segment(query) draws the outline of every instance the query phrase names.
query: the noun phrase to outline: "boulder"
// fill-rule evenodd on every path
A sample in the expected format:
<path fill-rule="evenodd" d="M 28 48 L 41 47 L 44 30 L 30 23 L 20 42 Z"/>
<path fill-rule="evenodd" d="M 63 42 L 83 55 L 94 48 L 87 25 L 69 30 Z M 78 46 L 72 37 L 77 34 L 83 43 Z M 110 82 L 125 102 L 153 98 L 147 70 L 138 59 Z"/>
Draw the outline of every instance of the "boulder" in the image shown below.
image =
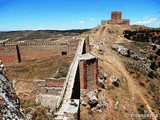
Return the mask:
<path fill-rule="evenodd" d="M 117 87 L 119 87 L 120 83 L 119 79 L 114 75 L 113 74 L 110 78 L 110 80 L 112 83 L 113 84 Z"/>
<path fill-rule="evenodd" d="M 87 106 L 87 103 L 83 100 L 82 99 L 81 103 L 83 106 Z"/>
<path fill-rule="evenodd" d="M 102 104 L 104 108 L 108 108 L 109 107 L 109 103 L 106 101 L 102 101 Z"/>
<path fill-rule="evenodd" d="M 100 55 L 103 55 L 104 53 L 104 51 L 100 49 L 98 51 Z"/>
<path fill-rule="evenodd" d="M 117 100 L 114 105 L 114 110 L 118 110 L 119 105 L 119 101 Z"/>
<path fill-rule="evenodd" d="M 121 45 L 116 44 L 112 46 L 112 49 L 116 51 L 120 54 L 124 56 L 130 56 L 130 52 L 129 49 L 128 49 Z"/>
<path fill-rule="evenodd" d="M 137 54 L 131 50 L 129 50 L 129 49 L 124 47 L 124 46 L 116 44 L 112 46 L 113 51 L 114 50 L 120 54 L 127 57 L 130 57 L 136 60 L 143 60 L 141 61 L 146 60 L 145 58 L 141 57 Z"/>
<path fill-rule="evenodd" d="M 98 103 L 98 98 L 96 97 L 97 93 L 94 91 L 89 91 L 91 92 L 87 93 L 88 101 L 90 102 L 88 102 L 91 108 L 96 107 L 96 106 Z"/>
<path fill-rule="evenodd" d="M 4 72 L 5 70 L 4 66 L 2 61 L 0 59 L 0 73 Z"/>

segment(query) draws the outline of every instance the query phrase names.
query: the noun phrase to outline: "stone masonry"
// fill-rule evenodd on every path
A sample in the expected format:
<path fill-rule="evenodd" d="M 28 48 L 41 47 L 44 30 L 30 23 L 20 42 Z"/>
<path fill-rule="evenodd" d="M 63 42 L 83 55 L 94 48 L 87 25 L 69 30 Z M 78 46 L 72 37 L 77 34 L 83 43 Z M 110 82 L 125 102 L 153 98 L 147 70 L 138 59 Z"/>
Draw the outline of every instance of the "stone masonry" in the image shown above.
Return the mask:
<path fill-rule="evenodd" d="M 101 21 L 101 25 L 105 25 L 109 24 L 116 25 L 114 24 L 121 25 L 130 25 L 130 20 L 128 19 L 121 19 L 122 17 L 122 12 L 120 11 L 113 11 L 111 14 L 111 20 L 103 20 Z"/>
<path fill-rule="evenodd" d="M 83 55 L 82 56 L 81 54 L 79 63 L 80 69 L 80 85 L 81 89 L 93 90 L 93 89 L 97 88 L 98 84 L 97 80 L 98 82 L 97 74 L 98 76 L 98 59 L 96 58 L 92 55 L 88 53 Z"/>

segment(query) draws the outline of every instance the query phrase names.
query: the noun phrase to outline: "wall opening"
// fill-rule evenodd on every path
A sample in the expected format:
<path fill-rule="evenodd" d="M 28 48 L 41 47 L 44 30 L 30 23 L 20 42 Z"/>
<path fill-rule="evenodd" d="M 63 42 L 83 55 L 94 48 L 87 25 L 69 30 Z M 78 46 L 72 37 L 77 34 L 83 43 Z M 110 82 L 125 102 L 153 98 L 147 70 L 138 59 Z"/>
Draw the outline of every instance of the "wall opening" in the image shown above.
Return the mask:
<path fill-rule="evenodd" d="M 67 55 L 67 52 L 63 51 L 61 53 L 62 57 L 63 55 Z"/>

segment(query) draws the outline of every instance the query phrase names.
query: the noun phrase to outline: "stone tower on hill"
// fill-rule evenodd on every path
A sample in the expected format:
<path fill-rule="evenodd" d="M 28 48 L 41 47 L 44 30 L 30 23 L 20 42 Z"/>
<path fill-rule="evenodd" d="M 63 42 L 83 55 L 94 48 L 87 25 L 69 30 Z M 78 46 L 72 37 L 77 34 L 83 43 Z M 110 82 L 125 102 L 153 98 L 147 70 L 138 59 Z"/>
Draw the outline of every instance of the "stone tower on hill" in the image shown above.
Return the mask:
<path fill-rule="evenodd" d="M 111 15 L 111 20 L 121 20 L 121 18 L 122 12 L 120 11 L 113 11 Z"/>
<path fill-rule="evenodd" d="M 130 25 L 130 20 L 128 19 L 121 19 L 122 17 L 122 12 L 120 11 L 113 11 L 111 14 L 111 20 L 103 20 L 101 21 L 101 25 L 111 24 L 116 25 L 114 24 L 121 25 Z"/>

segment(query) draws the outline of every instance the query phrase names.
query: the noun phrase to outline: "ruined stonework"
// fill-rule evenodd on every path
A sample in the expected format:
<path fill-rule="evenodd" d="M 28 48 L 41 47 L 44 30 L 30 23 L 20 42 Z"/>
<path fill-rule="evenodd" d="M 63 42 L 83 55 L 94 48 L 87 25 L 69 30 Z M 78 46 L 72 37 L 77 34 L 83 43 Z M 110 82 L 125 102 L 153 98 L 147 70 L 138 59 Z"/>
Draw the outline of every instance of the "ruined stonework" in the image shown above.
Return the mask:
<path fill-rule="evenodd" d="M 80 85 L 81 89 L 93 90 L 93 89 L 97 88 L 98 82 L 98 77 L 97 79 L 98 71 L 98 59 L 96 58 L 92 55 L 87 53 L 87 54 L 82 55 L 81 54 L 79 63 L 80 69 Z"/>
<path fill-rule="evenodd" d="M 15 91 L 9 82 L 4 71 L 5 70 L 4 66 L 1 61 L 0 59 L 0 120 L 23 120 L 24 118 L 24 117 L 20 110 L 20 102 L 15 92 Z"/>
<path fill-rule="evenodd" d="M 130 25 L 130 20 L 128 19 L 122 19 L 122 12 L 120 11 L 113 11 L 111 14 L 111 20 L 101 20 L 101 25 L 105 25 L 109 24 L 116 25 L 114 24 L 121 25 Z"/>
<path fill-rule="evenodd" d="M 78 45 L 78 41 L 76 38 L 75 40 L 67 43 L 63 43 L 49 42 L 31 42 L 15 43 L 9 42 L 4 44 L 0 44 L 0 59 L 5 63 L 13 63 L 30 60 L 36 60 L 53 57 L 58 56 L 68 56 L 73 57 L 76 51 Z"/>

